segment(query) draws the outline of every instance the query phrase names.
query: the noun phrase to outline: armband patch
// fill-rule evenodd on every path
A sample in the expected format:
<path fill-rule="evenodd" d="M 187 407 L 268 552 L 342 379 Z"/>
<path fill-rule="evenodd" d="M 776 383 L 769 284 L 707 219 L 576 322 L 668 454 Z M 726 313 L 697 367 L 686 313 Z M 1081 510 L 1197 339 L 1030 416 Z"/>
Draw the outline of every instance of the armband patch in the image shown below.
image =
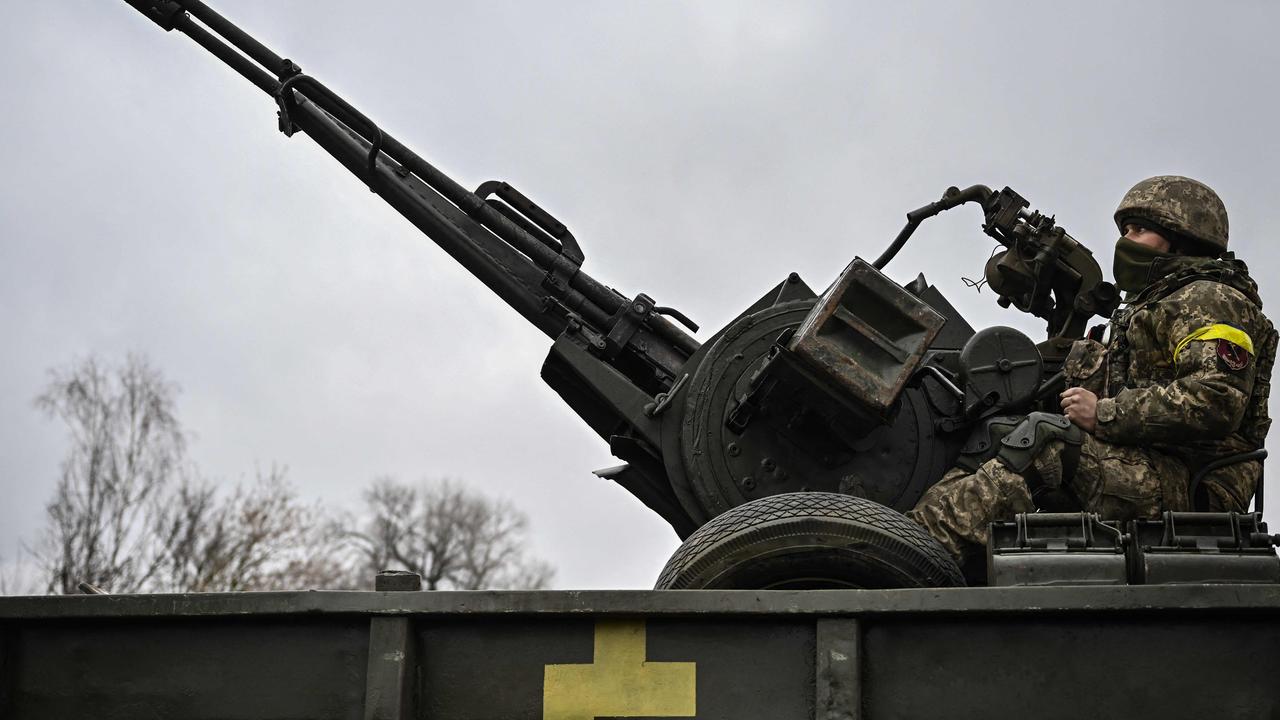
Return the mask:
<path fill-rule="evenodd" d="M 1248 366 L 1250 359 L 1250 353 L 1243 348 L 1224 339 L 1218 339 L 1217 352 L 1218 357 L 1227 370 L 1234 371 L 1238 371 L 1242 370 Z"/>
<path fill-rule="evenodd" d="M 1252 340 L 1246 332 L 1234 326 L 1219 323 L 1199 328 L 1181 340 L 1174 350 L 1173 357 L 1175 365 L 1182 350 L 1192 341 L 1217 341 L 1216 354 L 1227 370 L 1238 371 L 1247 367 L 1254 350 Z"/>

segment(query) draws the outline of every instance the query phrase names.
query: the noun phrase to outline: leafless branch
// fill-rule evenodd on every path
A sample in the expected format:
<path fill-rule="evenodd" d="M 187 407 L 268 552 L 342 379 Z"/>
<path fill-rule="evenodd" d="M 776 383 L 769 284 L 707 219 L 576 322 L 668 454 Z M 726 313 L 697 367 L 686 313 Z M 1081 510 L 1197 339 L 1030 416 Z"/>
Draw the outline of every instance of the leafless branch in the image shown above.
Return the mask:
<path fill-rule="evenodd" d="M 361 553 L 363 570 L 369 578 L 382 569 L 403 569 L 421 574 L 425 589 L 533 589 L 547 586 L 553 574 L 549 565 L 526 555 L 527 517 L 508 502 L 472 493 L 456 482 L 444 481 L 410 485 L 382 476 L 365 492 L 366 512 L 350 535 Z"/>

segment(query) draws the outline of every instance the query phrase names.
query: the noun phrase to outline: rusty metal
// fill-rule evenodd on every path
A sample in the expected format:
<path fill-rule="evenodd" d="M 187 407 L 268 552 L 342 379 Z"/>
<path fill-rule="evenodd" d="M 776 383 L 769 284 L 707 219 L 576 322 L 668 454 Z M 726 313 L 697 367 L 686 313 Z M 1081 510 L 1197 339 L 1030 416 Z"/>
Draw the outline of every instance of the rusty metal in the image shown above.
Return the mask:
<path fill-rule="evenodd" d="M 820 298 L 814 308 L 792 337 L 788 349 L 811 366 L 841 392 L 855 399 L 880 417 L 886 416 L 921 363 L 929 347 L 945 322 L 945 318 L 927 304 L 909 293 L 861 259 L 855 259 Z"/>

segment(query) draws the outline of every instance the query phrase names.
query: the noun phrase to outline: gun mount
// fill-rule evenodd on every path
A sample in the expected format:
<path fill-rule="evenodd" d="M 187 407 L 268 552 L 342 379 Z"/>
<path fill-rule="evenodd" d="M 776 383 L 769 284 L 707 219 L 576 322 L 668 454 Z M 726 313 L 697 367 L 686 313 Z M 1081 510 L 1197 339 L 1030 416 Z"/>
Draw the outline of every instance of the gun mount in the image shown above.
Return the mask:
<path fill-rule="evenodd" d="M 942 200 L 908 214 L 908 226 L 875 264 L 856 259 L 821 296 L 792 273 L 701 344 L 683 329 L 698 331 L 688 317 L 642 293 L 629 298 L 586 274 L 582 247 L 567 227 L 508 183 L 489 180 L 471 192 L 434 167 L 293 62 L 275 53 L 198 0 L 125 0 L 163 28 L 183 32 L 270 96 L 278 107 L 279 129 L 287 136 L 304 133 L 553 341 L 540 375 L 626 464 L 597 473 L 615 481 L 668 521 L 682 538 L 725 510 L 759 497 L 798 491 L 841 492 L 904 511 L 953 463 L 972 423 L 994 414 L 1028 409 L 1043 395 L 1070 338 L 1079 337 L 1089 316 L 1108 312 L 1116 296 L 1088 251 L 1009 188 L 997 193 L 983 186 L 948 190 Z M 1006 328 L 977 333 L 923 276 L 902 288 L 879 272 L 923 219 L 966 202 L 980 202 L 985 214 L 984 231 L 1008 248 L 989 262 L 986 274 L 1002 303 L 1047 319 L 1051 336 L 1038 349 L 1019 332 Z"/>

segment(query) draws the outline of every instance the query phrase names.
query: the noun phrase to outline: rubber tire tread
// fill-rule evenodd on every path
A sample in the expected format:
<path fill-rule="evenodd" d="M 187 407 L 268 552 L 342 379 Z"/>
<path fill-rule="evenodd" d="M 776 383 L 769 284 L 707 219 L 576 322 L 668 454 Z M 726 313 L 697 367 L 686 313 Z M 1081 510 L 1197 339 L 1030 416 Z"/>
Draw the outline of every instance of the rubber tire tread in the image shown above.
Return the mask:
<path fill-rule="evenodd" d="M 699 571 L 709 564 L 721 562 L 730 557 L 736 562 L 750 562 L 752 540 L 786 526 L 783 532 L 812 529 L 815 524 L 839 524 L 841 537 L 855 537 L 883 551 L 878 559 L 892 561 L 895 566 L 920 580 L 923 587 L 964 586 L 965 580 L 958 565 L 942 546 L 919 525 L 897 511 L 869 500 L 842 494 L 819 492 L 799 492 L 767 496 L 731 509 L 705 523 L 677 549 L 663 569 L 654 589 L 701 589 L 694 582 Z"/>

